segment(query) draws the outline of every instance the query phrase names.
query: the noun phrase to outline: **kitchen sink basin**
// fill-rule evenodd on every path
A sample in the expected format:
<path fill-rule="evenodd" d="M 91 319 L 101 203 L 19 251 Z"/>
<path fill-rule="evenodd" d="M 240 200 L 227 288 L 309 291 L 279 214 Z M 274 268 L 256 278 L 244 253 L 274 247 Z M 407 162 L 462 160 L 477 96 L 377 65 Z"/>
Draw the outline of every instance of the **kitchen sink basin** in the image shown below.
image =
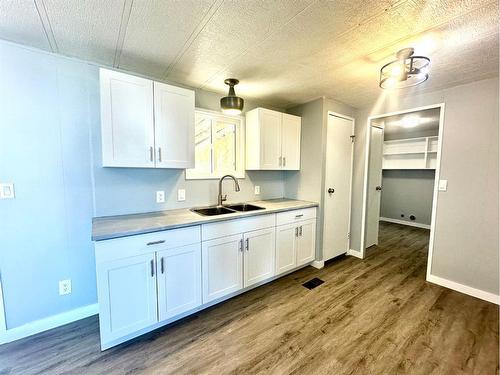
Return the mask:
<path fill-rule="evenodd" d="M 235 210 L 230 209 L 225 207 L 221 207 L 219 206 L 217 207 L 207 207 L 203 208 L 191 209 L 191 211 L 201 215 L 204 216 L 211 216 L 222 215 L 226 214 L 235 213 Z"/>
<path fill-rule="evenodd" d="M 259 210 L 263 210 L 264 208 L 250 204 L 246 204 L 242 203 L 244 204 L 238 204 L 230 205 L 226 206 L 231 209 L 239 212 L 243 212 Z"/>

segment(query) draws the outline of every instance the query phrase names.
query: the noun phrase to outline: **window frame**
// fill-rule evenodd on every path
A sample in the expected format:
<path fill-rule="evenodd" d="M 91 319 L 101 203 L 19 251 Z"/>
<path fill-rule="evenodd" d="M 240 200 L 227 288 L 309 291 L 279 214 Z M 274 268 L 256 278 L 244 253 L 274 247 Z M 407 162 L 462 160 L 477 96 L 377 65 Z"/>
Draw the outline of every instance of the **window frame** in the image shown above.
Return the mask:
<path fill-rule="evenodd" d="M 235 144 L 235 161 L 236 167 L 235 171 L 207 172 L 196 171 L 195 168 L 189 169 L 185 169 L 185 180 L 219 179 L 226 174 L 233 174 L 237 179 L 245 179 L 245 117 L 238 115 L 227 115 L 221 112 L 199 108 L 195 108 L 195 117 L 197 113 L 210 117 L 212 121 L 218 119 L 224 119 L 232 121 L 237 121 L 235 135 L 236 139 Z M 212 155 L 211 162 L 211 167 L 213 168 L 214 159 L 213 155 L 214 149 L 213 150 L 214 145 L 211 141 L 211 151 Z M 196 145 L 195 147 L 195 154 L 196 152 Z M 213 127 L 213 123 L 210 125 Z"/>

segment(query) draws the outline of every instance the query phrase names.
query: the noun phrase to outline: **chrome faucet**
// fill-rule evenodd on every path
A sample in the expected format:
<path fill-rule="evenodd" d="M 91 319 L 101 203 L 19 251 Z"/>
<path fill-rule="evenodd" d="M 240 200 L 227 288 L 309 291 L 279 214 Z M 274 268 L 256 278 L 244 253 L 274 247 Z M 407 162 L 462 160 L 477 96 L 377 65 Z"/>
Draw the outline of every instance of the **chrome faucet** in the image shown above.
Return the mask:
<path fill-rule="evenodd" d="M 238 182 L 236 178 L 232 175 L 224 175 L 224 176 L 220 178 L 219 183 L 218 203 L 218 206 L 222 206 L 222 203 L 227 200 L 227 195 L 222 195 L 222 183 L 225 178 L 230 178 L 234 180 L 234 187 L 236 192 L 238 192 L 240 191 L 240 187 Z"/>

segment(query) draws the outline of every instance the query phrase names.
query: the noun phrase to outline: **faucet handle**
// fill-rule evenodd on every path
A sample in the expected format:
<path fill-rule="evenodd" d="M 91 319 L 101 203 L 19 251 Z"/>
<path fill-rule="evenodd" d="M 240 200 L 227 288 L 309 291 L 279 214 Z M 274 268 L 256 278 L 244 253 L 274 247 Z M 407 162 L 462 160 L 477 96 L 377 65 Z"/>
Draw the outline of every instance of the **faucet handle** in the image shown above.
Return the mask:
<path fill-rule="evenodd" d="M 222 194 L 221 199 L 222 202 L 227 200 L 227 195 L 223 195 Z"/>

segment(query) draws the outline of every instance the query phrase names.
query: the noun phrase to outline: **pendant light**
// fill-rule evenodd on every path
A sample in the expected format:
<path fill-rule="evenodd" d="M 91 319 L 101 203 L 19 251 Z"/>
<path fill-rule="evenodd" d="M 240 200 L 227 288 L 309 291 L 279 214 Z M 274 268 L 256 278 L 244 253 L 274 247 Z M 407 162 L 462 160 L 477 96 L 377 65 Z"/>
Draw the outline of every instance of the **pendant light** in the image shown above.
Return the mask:
<path fill-rule="evenodd" d="M 234 86 L 238 84 L 240 80 L 233 78 L 225 79 L 224 83 L 228 85 L 229 89 L 228 96 L 221 98 L 220 103 L 222 112 L 226 114 L 232 115 L 236 115 L 241 114 L 244 104 L 244 100 L 240 97 L 236 96 Z"/>
<path fill-rule="evenodd" d="M 379 86 L 384 89 L 401 88 L 414 86 L 424 82 L 429 78 L 430 58 L 423 56 L 414 56 L 414 48 L 406 48 L 399 51 L 396 55 L 397 59 L 383 66 L 380 71 L 380 75 Z"/>

